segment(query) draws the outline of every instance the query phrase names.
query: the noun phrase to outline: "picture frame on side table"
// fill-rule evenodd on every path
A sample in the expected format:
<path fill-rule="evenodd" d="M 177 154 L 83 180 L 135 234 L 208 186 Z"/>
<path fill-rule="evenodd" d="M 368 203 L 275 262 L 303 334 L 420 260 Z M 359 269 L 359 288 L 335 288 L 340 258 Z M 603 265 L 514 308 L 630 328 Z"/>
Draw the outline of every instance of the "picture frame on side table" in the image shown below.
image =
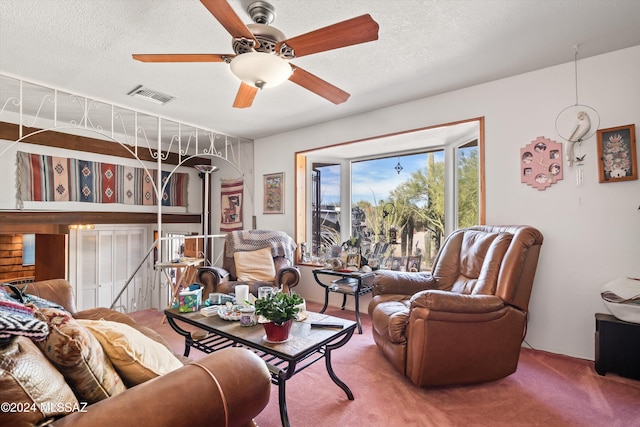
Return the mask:
<path fill-rule="evenodd" d="M 360 254 L 348 254 L 347 256 L 346 263 L 346 267 L 355 267 L 358 271 L 360 267 Z"/>
<path fill-rule="evenodd" d="M 420 269 L 422 257 L 421 255 L 416 255 L 418 256 L 410 256 L 408 257 L 407 266 L 407 271 L 412 272 L 419 272 L 421 268 Z"/>
<path fill-rule="evenodd" d="M 623 181 L 637 180 L 638 178 L 635 133 L 635 124 L 603 129 L 597 130 L 597 148 L 599 179 L 599 183 L 605 183 Z"/>
<path fill-rule="evenodd" d="M 393 271 L 406 271 L 407 261 L 407 257 L 403 256 L 397 257 L 399 256 L 394 256 L 392 257 L 391 258 L 391 262 L 390 269 Z"/>
<path fill-rule="evenodd" d="M 284 172 L 268 174 L 263 175 L 263 214 L 284 214 Z"/>

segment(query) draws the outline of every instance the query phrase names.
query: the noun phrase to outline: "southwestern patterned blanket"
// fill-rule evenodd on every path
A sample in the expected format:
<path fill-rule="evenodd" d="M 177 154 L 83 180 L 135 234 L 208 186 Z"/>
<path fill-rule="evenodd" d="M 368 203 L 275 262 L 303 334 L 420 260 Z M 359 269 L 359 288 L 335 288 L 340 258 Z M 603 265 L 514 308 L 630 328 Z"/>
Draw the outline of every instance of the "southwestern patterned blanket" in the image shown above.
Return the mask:
<path fill-rule="evenodd" d="M 155 170 L 149 170 L 149 174 L 142 168 L 133 167 L 68 158 L 17 152 L 17 193 L 18 203 L 21 207 L 23 201 L 41 201 L 45 202 L 68 201 L 100 203 L 119 203 L 133 205 L 155 205 L 157 200 L 153 185 L 156 174 Z M 187 206 L 188 173 L 175 173 L 170 176 L 168 171 L 162 171 L 162 184 L 168 181 L 163 193 L 161 202 L 163 206 Z"/>

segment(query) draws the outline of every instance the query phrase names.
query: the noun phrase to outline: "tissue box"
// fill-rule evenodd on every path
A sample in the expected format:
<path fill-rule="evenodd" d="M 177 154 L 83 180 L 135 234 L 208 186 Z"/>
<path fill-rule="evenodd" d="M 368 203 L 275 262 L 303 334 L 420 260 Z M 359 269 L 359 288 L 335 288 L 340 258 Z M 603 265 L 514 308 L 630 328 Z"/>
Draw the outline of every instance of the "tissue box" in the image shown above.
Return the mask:
<path fill-rule="evenodd" d="M 178 296 L 179 306 L 179 312 L 195 312 L 199 310 L 202 303 L 202 288 L 198 288 L 200 289 L 190 291 L 186 290 L 181 291 Z"/>

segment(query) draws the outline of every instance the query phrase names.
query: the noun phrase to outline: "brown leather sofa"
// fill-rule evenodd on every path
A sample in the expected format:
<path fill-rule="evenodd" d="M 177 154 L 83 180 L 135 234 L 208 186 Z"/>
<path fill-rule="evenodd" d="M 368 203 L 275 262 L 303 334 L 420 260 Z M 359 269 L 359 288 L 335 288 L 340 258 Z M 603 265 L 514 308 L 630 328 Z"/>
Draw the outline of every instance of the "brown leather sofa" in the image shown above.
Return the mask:
<path fill-rule="evenodd" d="M 34 360 L 43 358 L 37 346 L 29 339 L 18 335 L 0 350 L 0 401 L 6 406 L 0 416 L 0 426 L 33 426 L 37 425 L 68 426 L 172 426 L 254 426 L 253 418 L 261 412 L 269 401 L 271 381 L 267 366 L 258 356 L 246 349 L 232 348 L 216 351 L 195 362 L 191 362 L 180 356 L 185 365 L 177 369 L 89 405 L 59 418 L 59 410 L 45 406 L 62 393 L 55 376 L 62 377 L 57 373 L 35 368 Z M 105 308 L 97 308 L 76 312 L 72 290 L 67 280 L 57 279 L 28 284 L 26 293 L 36 295 L 61 305 L 72 314 L 74 319 L 102 319 L 125 323 L 165 346 L 169 347 L 165 340 L 153 330 L 137 323 L 130 316 Z M 32 389 L 23 388 L 24 383 Z M 39 403 L 28 407 L 33 402 Z"/>
<path fill-rule="evenodd" d="M 505 377 L 516 371 L 522 341 L 525 335 L 529 300 L 543 237 L 539 231 L 529 226 L 478 226 L 456 231 L 448 236 L 435 259 L 432 272 L 415 272 L 377 271 L 374 280 L 373 298 L 368 308 L 372 321 L 372 330 L 374 341 L 394 367 L 418 386 L 436 386 L 485 382 Z"/>
<path fill-rule="evenodd" d="M 282 285 L 284 291 L 288 292 L 300 282 L 300 271 L 293 266 L 293 258 L 297 244 L 284 232 L 265 230 L 245 230 L 229 232 L 225 237 L 222 267 L 202 266 L 198 272 L 198 281 L 204 286 L 203 293 L 203 298 L 207 298 L 208 294 L 215 292 L 227 294 L 235 293 L 235 285 L 240 284 L 249 285 L 249 292 L 256 296 L 259 286 L 270 286 L 278 288 Z M 234 254 L 238 252 L 246 252 L 257 249 L 268 248 L 272 249 L 272 258 L 275 270 L 274 280 L 255 280 L 249 281 L 239 280 Z"/>

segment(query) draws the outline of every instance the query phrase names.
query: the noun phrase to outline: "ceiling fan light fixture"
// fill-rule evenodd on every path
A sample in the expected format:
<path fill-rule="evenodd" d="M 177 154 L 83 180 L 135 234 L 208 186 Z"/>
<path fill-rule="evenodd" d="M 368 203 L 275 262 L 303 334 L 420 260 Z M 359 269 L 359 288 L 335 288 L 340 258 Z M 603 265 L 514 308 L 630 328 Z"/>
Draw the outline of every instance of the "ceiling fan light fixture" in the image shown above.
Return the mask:
<path fill-rule="evenodd" d="M 245 83 L 258 88 L 269 88 L 277 86 L 287 80 L 291 75 L 293 71 L 289 62 L 273 54 L 261 52 L 248 52 L 234 57 L 230 64 L 231 72 L 238 78 Z"/>

